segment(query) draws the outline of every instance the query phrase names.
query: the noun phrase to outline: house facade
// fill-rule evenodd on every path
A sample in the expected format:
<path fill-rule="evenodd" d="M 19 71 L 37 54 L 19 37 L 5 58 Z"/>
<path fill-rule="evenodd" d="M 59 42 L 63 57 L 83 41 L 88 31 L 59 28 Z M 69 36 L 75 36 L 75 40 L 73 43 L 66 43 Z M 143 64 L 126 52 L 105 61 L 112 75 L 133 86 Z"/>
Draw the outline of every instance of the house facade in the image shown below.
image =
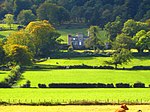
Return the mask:
<path fill-rule="evenodd" d="M 89 37 L 84 35 L 85 34 L 79 33 L 78 34 L 74 36 L 70 35 L 68 35 L 68 45 L 72 45 L 75 49 L 81 49 L 85 47 L 84 44 L 85 40 Z"/>

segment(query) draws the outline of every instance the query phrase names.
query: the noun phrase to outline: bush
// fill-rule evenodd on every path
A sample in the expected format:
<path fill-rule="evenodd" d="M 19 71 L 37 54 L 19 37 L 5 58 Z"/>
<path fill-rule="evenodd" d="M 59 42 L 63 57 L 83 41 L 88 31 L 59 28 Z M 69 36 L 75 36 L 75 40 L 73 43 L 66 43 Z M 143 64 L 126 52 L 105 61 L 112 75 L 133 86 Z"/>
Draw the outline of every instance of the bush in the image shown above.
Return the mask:
<path fill-rule="evenodd" d="M 38 87 L 41 88 L 47 88 L 46 84 L 40 84 L 39 82 Z"/>
<path fill-rule="evenodd" d="M 107 88 L 114 88 L 114 84 L 112 82 L 111 84 L 107 84 Z"/>
<path fill-rule="evenodd" d="M 0 88 L 11 88 L 11 87 L 8 83 L 4 82 L 0 82 Z"/>
<path fill-rule="evenodd" d="M 145 84 L 141 82 L 136 82 L 138 83 L 134 83 L 133 87 L 136 88 L 145 88 Z"/>
<path fill-rule="evenodd" d="M 116 87 L 119 88 L 130 88 L 130 84 L 126 83 L 116 83 Z"/>
<path fill-rule="evenodd" d="M 99 85 L 96 87 L 101 88 L 106 88 L 107 86 L 108 85 L 101 83 L 96 84 Z"/>
<path fill-rule="evenodd" d="M 132 69 L 137 70 L 150 70 L 150 66 L 133 66 Z"/>
<path fill-rule="evenodd" d="M 31 84 L 32 83 L 28 80 L 25 85 L 24 83 L 22 87 L 23 88 L 30 88 Z"/>
<path fill-rule="evenodd" d="M 49 88 L 105 88 L 108 86 L 106 84 L 100 83 L 51 83 L 50 85 L 49 83 Z"/>

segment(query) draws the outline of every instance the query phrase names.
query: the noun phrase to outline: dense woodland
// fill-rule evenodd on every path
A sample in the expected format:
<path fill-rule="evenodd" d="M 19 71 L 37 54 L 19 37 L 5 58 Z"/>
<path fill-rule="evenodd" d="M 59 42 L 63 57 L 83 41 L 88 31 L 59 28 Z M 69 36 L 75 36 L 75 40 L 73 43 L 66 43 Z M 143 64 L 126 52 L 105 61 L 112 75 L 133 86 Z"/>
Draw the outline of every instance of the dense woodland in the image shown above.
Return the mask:
<path fill-rule="evenodd" d="M 117 16 L 121 17 L 123 22 L 129 19 L 133 19 L 137 21 L 144 21 L 150 18 L 150 1 L 148 0 L 1 0 L 0 3 L 0 17 L 1 21 L 3 19 L 5 14 L 11 13 L 11 14 L 15 15 L 16 21 L 17 19 L 19 23 L 22 23 L 26 25 L 30 20 L 39 19 L 43 20 L 44 19 L 48 20 L 52 23 L 55 24 L 74 23 L 84 23 L 87 25 L 97 25 L 101 27 L 102 27 L 107 23 L 111 21 L 114 21 Z M 20 16 L 23 15 L 23 11 L 27 11 L 25 10 L 30 10 L 32 14 L 28 14 L 31 16 L 26 22 L 22 22 L 22 19 L 20 19 Z"/>

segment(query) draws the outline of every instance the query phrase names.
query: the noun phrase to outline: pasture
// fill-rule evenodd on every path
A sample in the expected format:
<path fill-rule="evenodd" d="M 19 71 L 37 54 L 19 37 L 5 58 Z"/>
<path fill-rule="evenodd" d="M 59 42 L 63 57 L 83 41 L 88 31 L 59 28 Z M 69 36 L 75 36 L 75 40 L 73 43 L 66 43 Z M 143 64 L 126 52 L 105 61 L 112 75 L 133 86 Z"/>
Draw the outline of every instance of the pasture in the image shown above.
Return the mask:
<path fill-rule="evenodd" d="M 131 89 L 123 88 L 116 88 L 108 89 L 110 88 L 92 89 L 42 89 L 32 88 L 28 89 L 22 88 L 14 88 L 12 89 L 0 89 L 0 100 L 5 102 L 14 103 L 19 103 L 17 102 L 24 103 L 30 103 L 28 104 L 35 103 L 46 102 L 50 102 L 53 104 L 57 103 L 56 104 L 60 103 L 63 104 L 67 104 L 71 102 L 86 101 L 93 102 L 97 101 L 105 103 L 123 103 L 121 102 L 128 103 L 132 103 L 134 102 L 139 103 L 143 103 L 150 102 L 150 89 L 148 88 L 129 88 Z"/>
<path fill-rule="evenodd" d="M 4 81 L 2 80 L 7 77 L 9 73 L 9 71 L 0 71 L 0 81 Z"/>
<path fill-rule="evenodd" d="M 102 106 L 0 106 L 0 112 L 113 112 L 120 106 L 118 105 L 108 105 L 104 106 L 100 105 Z M 128 105 L 129 110 L 126 112 L 138 112 L 136 111 L 140 109 L 144 112 L 150 112 L 150 106 L 148 105 Z"/>
<path fill-rule="evenodd" d="M 147 87 L 150 83 L 150 70 L 145 70 L 147 71 L 142 70 L 138 71 L 118 70 L 108 70 L 90 69 L 66 69 L 58 70 L 52 69 L 50 70 L 43 70 L 31 71 L 27 71 L 24 73 L 23 74 L 23 80 L 21 80 L 18 84 L 18 85 L 22 85 L 23 84 L 28 80 L 32 81 L 31 82 L 31 86 L 33 87 L 37 87 L 39 83 L 42 83 L 47 85 L 50 83 L 99 83 L 97 82 L 102 83 L 120 83 L 120 82 L 124 83 L 128 83 L 132 84 L 136 82 L 142 82 L 146 84 Z"/>
<path fill-rule="evenodd" d="M 83 64 L 93 66 L 100 66 L 107 65 L 103 62 L 110 60 L 111 60 L 111 57 L 77 57 L 77 58 L 61 59 L 50 59 L 46 61 L 38 63 L 36 64 L 39 65 L 53 65 L 62 66 L 77 65 L 81 65 Z M 130 68 L 134 66 L 141 66 L 139 65 L 146 66 L 150 66 L 150 57 L 135 57 L 127 64 L 120 65 L 117 67 L 121 67 Z"/>

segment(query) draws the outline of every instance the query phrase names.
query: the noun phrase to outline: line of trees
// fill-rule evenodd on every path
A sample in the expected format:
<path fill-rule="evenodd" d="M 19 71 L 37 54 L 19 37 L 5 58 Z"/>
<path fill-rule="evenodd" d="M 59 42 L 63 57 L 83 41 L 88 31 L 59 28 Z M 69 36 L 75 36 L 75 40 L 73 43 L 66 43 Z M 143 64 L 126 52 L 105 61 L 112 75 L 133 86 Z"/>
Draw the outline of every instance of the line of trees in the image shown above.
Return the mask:
<path fill-rule="evenodd" d="M 114 21 L 117 15 L 124 19 L 122 20 L 124 21 L 128 20 L 130 18 L 134 19 L 137 21 L 144 21 L 150 18 L 150 11 L 149 9 L 150 5 L 150 1 L 148 0 L 97 0 L 1 0 L 0 3 L 0 19 L 2 20 L 4 16 L 5 15 L 9 13 L 14 15 L 16 20 L 18 20 L 19 23 L 27 25 L 30 21 L 35 20 L 35 18 L 41 19 L 45 19 L 56 24 L 61 24 L 67 22 L 65 21 L 69 22 L 84 23 L 88 25 L 97 25 L 101 27 L 102 27 L 107 23 L 110 21 Z"/>

